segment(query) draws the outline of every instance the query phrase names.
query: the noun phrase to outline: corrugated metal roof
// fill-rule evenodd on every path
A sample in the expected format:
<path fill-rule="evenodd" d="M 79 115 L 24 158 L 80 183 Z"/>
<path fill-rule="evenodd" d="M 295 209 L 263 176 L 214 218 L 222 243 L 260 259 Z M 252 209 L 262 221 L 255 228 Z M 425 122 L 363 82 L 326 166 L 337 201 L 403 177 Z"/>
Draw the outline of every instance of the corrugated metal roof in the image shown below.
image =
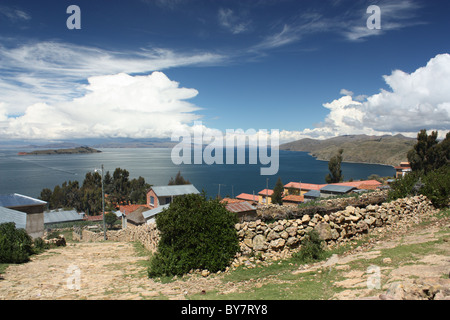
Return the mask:
<path fill-rule="evenodd" d="M 143 212 L 142 214 L 145 220 L 147 220 L 155 216 L 160 213 L 165 209 L 169 208 L 170 204 L 165 204 L 167 205 L 163 205 L 151 210 Z"/>
<path fill-rule="evenodd" d="M 256 210 L 255 207 L 254 207 L 247 202 L 243 202 L 239 203 L 230 203 L 226 205 L 226 209 L 231 212 L 237 213 L 242 212 L 244 212 Z"/>
<path fill-rule="evenodd" d="M 352 186 L 334 185 L 328 185 L 320 189 L 320 192 L 330 192 L 343 193 L 347 193 L 356 188 Z"/>
<path fill-rule="evenodd" d="M 304 197 L 315 198 L 319 198 L 320 196 L 320 191 L 316 190 L 312 190 L 308 192 L 303 195 Z"/>
<path fill-rule="evenodd" d="M 171 196 L 176 196 L 190 194 L 199 194 L 200 192 L 192 185 L 176 185 L 172 186 L 158 186 L 150 188 L 155 192 L 155 193 L 158 197 Z"/>
<path fill-rule="evenodd" d="M 37 205 L 41 205 L 46 204 L 46 202 L 41 200 L 36 199 L 26 196 L 14 193 L 15 194 L 4 194 L 0 195 L 0 206 L 3 207 L 11 208 L 23 206 Z"/>
<path fill-rule="evenodd" d="M 26 229 L 26 225 L 27 215 L 26 213 L 10 209 L 4 207 L 0 207 L 0 224 L 4 223 L 13 222 L 14 222 L 17 229 Z"/>
<path fill-rule="evenodd" d="M 67 222 L 75 221 L 79 221 L 83 220 L 84 216 L 84 213 L 80 214 L 74 210 L 68 211 L 60 211 L 54 210 L 56 211 L 44 212 L 44 224 L 60 223 Z"/>

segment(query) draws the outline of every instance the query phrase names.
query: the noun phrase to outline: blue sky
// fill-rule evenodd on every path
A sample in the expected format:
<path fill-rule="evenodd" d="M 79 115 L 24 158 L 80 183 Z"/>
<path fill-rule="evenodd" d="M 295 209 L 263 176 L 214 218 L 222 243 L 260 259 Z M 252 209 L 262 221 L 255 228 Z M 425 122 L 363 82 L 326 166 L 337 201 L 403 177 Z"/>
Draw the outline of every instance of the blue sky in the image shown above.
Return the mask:
<path fill-rule="evenodd" d="M 450 3 L 446 0 L 357 1 L 353 0 L 311 1 L 290 0 L 204 1 L 197 0 L 69 1 L 41 1 L 2 0 L 0 10 L 0 139 L 44 139 L 58 141 L 73 138 L 106 137 L 169 137 L 174 130 L 192 128 L 194 120 L 201 121 L 206 129 L 216 130 L 237 129 L 280 129 L 282 142 L 306 137 L 325 138 L 343 134 L 403 134 L 413 136 L 422 128 L 444 132 L 450 128 L 450 43 L 448 39 Z M 81 30 L 69 30 L 66 26 L 67 6 L 77 4 L 81 10 Z M 381 10 L 381 30 L 368 30 L 367 24 L 369 5 L 377 5 Z"/>

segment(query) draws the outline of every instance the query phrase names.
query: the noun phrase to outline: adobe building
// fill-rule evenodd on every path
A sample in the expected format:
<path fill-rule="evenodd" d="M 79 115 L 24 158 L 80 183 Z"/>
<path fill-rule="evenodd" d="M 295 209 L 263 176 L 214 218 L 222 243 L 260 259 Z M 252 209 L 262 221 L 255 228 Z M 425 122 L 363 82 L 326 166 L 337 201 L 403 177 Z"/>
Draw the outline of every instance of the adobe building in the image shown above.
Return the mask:
<path fill-rule="evenodd" d="M 24 228 L 29 235 L 33 238 L 43 237 L 44 231 L 44 212 L 47 202 L 15 193 L 13 194 L 6 194 L 0 195 L 0 207 L 5 208 L 10 210 L 0 210 L 0 223 L 15 222 L 16 224 L 16 228 Z"/>

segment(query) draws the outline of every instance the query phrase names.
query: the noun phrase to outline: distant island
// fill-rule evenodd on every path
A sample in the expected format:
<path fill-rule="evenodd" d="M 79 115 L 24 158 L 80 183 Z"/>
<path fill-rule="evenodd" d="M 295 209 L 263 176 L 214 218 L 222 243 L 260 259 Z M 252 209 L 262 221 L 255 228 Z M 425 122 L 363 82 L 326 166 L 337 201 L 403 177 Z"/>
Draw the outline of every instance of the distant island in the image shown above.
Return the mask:
<path fill-rule="evenodd" d="M 417 139 L 405 137 L 399 134 L 394 136 L 387 135 L 383 136 L 353 135 L 348 135 L 322 140 L 310 139 L 308 138 L 284 144 L 280 146 L 280 150 L 309 152 L 308 153 L 319 160 L 329 161 L 331 157 L 335 155 L 339 149 L 343 148 L 343 162 L 349 162 L 360 163 L 381 164 L 393 166 L 398 166 L 400 162 L 407 161 L 407 152 L 412 149 Z"/>
<path fill-rule="evenodd" d="M 79 147 L 67 149 L 57 149 L 43 150 L 39 150 L 28 152 L 19 152 L 18 155 L 50 155 L 71 154 L 84 154 L 97 153 L 101 153 L 101 151 L 96 149 L 95 149 L 85 146 L 81 147 Z"/>

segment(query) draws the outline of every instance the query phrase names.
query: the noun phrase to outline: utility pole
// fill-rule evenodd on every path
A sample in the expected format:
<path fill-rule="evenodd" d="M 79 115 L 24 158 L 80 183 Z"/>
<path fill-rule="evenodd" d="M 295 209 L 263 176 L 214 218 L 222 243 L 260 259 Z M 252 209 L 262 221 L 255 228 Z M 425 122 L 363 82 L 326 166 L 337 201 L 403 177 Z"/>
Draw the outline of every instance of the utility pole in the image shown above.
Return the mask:
<path fill-rule="evenodd" d="M 268 184 L 269 178 L 266 178 L 266 203 L 267 207 L 269 205 L 268 194 Z"/>
<path fill-rule="evenodd" d="M 102 195 L 102 204 L 103 220 L 104 238 L 105 242 L 107 240 L 106 231 L 105 213 L 105 207 L 104 190 L 104 184 L 103 180 L 104 172 L 104 167 L 102 163 L 101 170 L 102 173 L 101 177 Z"/>

